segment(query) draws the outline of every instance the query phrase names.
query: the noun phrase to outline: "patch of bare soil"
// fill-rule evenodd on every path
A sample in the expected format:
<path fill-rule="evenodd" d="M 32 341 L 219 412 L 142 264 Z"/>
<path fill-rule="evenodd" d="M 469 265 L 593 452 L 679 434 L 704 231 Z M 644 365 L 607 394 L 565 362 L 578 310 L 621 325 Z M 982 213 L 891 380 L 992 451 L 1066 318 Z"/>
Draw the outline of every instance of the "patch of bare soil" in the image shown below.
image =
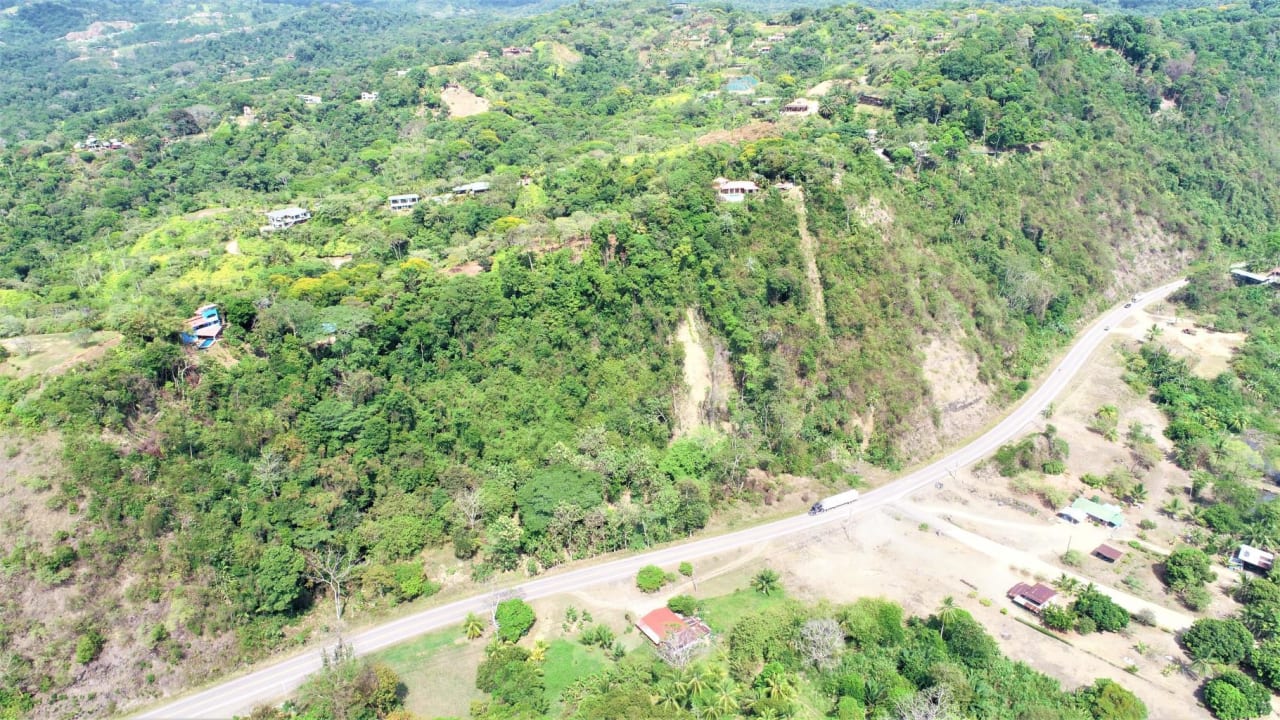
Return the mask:
<path fill-rule="evenodd" d="M 238 240 L 232 239 L 226 244 L 226 253 L 230 255 L 242 255 L 239 245 Z"/>
<path fill-rule="evenodd" d="M 712 131 L 701 136 L 695 140 L 696 144 L 701 147 L 719 143 L 735 144 L 780 136 L 780 132 L 775 123 L 767 121 L 756 121 L 737 128 Z"/>
<path fill-rule="evenodd" d="M 442 92 L 441 97 L 447 108 L 451 118 L 463 118 L 488 112 L 490 108 L 490 102 L 485 98 L 480 97 L 460 86 L 454 85 L 447 88 Z"/>
<path fill-rule="evenodd" d="M 866 202 L 858 205 L 856 212 L 860 220 L 866 225 L 886 229 L 893 227 L 894 217 L 892 210 L 882 203 L 880 199 L 871 195 Z"/>
<path fill-rule="evenodd" d="M 127 21 L 94 21 L 86 30 L 69 32 L 63 39 L 70 43 L 88 42 L 124 32 L 135 27 L 134 23 Z"/>
<path fill-rule="evenodd" d="M 1128 292 L 1150 286 L 1152 278 L 1172 278 L 1180 274 L 1194 260 L 1194 247 L 1184 247 L 1183 239 L 1163 229 L 1157 219 L 1134 210 L 1123 209 L 1113 218 L 1099 218 L 1099 227 L 1107 227 L 1109 221 L 1111 231 L 1109 241 L 1117 251 L 1116 282 L 1114 287 L 1119 288 L 1119 295 L 1112 295 L 1111 299 L 1118 299 Z"/>
<path fill-rule="evenodd" d="M 326 262 L 336 269 L 340 268 L 344 265 L 352 261 L 354 255 L 348 254 L 344 255 L 338 256 L 321 256 L 320 259 Z"/>
<path fill-rule="evenodd" d="M 445 269 L 444 273 L 451 276 L 456 275 L 461 275 L 473 277 L 483 273 L 483 268 L 479 262 L 473 261 L 468 262 Z"/>
<path fill-rule="evenodd" d="M 549 43 L 550 50 L 552 59 L 556 62 L 562 64 L 573 64 L 581 61 L 581 56 L 566 45 L 554 41 Z"/>
<path fill-rule="evenodd" d="M 816 262 L 816 244 L 807 227 L 807 211 L 802 187 L 797 187 L 787 192 L 786 196 L 797 216 L 797 224 L 800 241 L 800 247 L 804 260 L 810 300 L 810 309 L 816 324 L 825 332 L 827 328 L 825 302 L 821 278 Z"/>
<path fill-rule="evenodd" d="M 56 375 L 63 373 L 76 365 L 85 363 L 101 358 L 105 352 L 119 343 L 121 339 L 120 333 L 100 331 L 89 336 L 86 343 L 79 342 L 73 333 L 63 333 L 40 335 L 32 335 L 8 338 L 0 342 L 11 355 L 8 359 L 0 363 L 0 373 L 21 377 L 37 374 Z"/>
<path fill-rule="evenodd" d="M 712 383 L 710 362 L 699 331 L 698 319 L 693 308 L 687 308 L 684 320 L 678 325 L 675 340 L 682 345 L 684 355 L 683 374 L 687 392 L 676 398 L 674 439 L 686 436 L 705 424 L 706 414 L 705 410 Z"/>
<path fill-rule="evenodd" d="M 979 379 L 979 359 L 975 353 L 962 345 L 957 337 L 938 335 L 933 337 L 925 350 L 923 370 L 938 417 L 937 438 L 940 445 L 962 438 L 980 428 L 991 416 L 993 409 L 989 402 L 992 390 Z"/>
<path fill-rule="evenodd" d="M 1215 331 L 1199 325 L 1193 318 L 1183 316 L 1174 305 L 1160 302 L 1135 313 L 1123 323 L 1112 329 L 1113 334 L 1137 341 L 1153 338 L 1176 356 L 1185 359 L 1193 373 L 1211 380 L 1228 369 L 1231 361 L 1247 339 L 1247 334 Z"/>
<path fill-rule="evenodd" d="M 76 520 L 65 511 L 48 509 L 47 501 L 60 476 L 61 439 L 55 434 L 46 433 L 34 436 L 0 435 L 0 547 L 6 555 L 21 541 L 29 541 L 46 549 L 56 533 L 74 528 Z"/>

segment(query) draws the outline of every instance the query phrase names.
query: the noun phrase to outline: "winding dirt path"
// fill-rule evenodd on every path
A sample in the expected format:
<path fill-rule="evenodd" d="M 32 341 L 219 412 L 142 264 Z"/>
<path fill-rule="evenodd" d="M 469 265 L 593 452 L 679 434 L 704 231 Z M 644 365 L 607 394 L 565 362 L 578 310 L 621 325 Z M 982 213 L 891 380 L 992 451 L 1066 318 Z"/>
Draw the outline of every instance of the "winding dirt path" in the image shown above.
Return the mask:
<path fill-rule="evenodd" d="M 825 301 L 821 279 L 816 262 L 815 251 L 816 245 L 807 226 L 807 212 L 802 188 L 797 187 L 785 193 L 796 214 L 800 240 L 800 246 L 805 264 L 805 270 L 811 297 L 810 308 L 816 323 L 825 333 L 828 329 L 825 307 Z"/>

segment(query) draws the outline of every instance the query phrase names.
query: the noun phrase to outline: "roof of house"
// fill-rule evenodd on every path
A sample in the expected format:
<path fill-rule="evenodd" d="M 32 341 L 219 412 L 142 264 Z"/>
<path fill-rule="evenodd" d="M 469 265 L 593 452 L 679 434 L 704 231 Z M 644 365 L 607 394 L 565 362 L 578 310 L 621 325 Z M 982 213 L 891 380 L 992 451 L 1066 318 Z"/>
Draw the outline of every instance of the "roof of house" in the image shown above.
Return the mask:
<path fill-rule="evenodd" d="M 283 219 L 298 216 L 309 212 L 304 209 L 296 207 L 290 207 L 288 208 L 280 209 L 266 212 L 266 217 L 274 219 L 279 218 Z"/>
<path fill-rule="evenodd" d="M 1021 582 L 1014 585 L 1007 593 L 1010 598 L 1021 598 L 1031 602 L 1036 605 L 1043 605 L 1056 597 L 1057 592 L 1048 586 L 1038 583 L 1033 586 Z"/>
<path fill-rule="evenodd" d="M 666 607 L 661 607 L 648 613 L 637 621 L 636 625 L 653 643 L 659 644 L 666 640 L 670 635 L 681 634 L 686 635 L 682 640 L 687 643 L 702 638 L 710 633 L 710 628 L 698 618 L 681 616 Z"/>
<path fill-rule="evenodd" d="M 1271 568 L 1274 562 L 1275 555 L 1273 554 L 1248 545 L 1242 544 L 1239 549 L 1237 555 L 1242 562 L 1261 568 L 1266 569 Z"/>
<path fill-rule="evenodd" d="M 479 181 L 457 186 L 452 188 L 453 192 L 458 193 L 485 191 L 490 190 L 490 182 Z"/>
<path fill-rule="evenodd" d="M 748 92 L 753 90 L 759 84 L 759 80 L 753 76 L 749 75 L 734 78 L 728 81 L 725 88 L 729 92 Z"/>
<path fill-rule="evenodd" d="M 415 201 L 419 199 L 419 195 L 415 194 L 404 194 L 402 195 L 393 195 L 389 197 L 389 201 L 393 202 L 396 201 L 413 200 Z"/>
<path fill-rule="evenodd" d="M 1109 561 L 1114 562 L 1123 557 L 1124 553 L 1117 549 L 1106 544 L 1100 544 L 1092 553 Z"/>
<path fill-rule="evenodd" d="M 725 181 L 719 185 L 717 189 L 721 192 L 736 190 L 747 191 L 759 191 L 759 186 L 751 181 Z"/>
<path fill-rule="evenodd" d="M 1120 507 L 1112 504 L 1099 503 L 1084 497 L 1076 499 L 1070 507 L 1085 513 L 1090 517 L 1114 525 L 1122 525 L 1124 521 L 1123 513 Z"/>

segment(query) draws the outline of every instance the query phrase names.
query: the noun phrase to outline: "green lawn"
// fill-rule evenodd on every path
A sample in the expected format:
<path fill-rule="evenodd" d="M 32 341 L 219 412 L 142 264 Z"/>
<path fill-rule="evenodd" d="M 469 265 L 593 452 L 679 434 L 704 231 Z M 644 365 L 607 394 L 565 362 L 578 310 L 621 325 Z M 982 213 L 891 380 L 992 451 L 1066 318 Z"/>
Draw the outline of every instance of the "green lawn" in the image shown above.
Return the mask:
<path fill-rule="evenodd" d="M 558 704 L 562 691 L 577 680 L 600 671 L 606 667 L 607 661 L 602 651 L 597 648 L 589 648 L 565 639 L 557 639 L 550 643 L 543 666 L 546 695 L 554 706 Z"/>
<path fill-rule="evenodd" d="M 766 597 L 751 589 L 740 589 L 732 593 L 702 600 L 699 615 L 715 633 L 727 632 L 731 628 L 743 617 L 790 601 L 779 590 Z"/>
<path fill-rule="evenodd" d="M 408 690 L 405 700 L 405 708 L 422 717 L 466 717 L 471 700 L 482 698 L 483 694 L 475 686 L 476 669 L 483 658 L 485 641 L 462 642 L 463 631 L 459 626 L 426 635 L 392 647 L 373 655 L 373 660 L 385 663 L 395 670 Z"/>

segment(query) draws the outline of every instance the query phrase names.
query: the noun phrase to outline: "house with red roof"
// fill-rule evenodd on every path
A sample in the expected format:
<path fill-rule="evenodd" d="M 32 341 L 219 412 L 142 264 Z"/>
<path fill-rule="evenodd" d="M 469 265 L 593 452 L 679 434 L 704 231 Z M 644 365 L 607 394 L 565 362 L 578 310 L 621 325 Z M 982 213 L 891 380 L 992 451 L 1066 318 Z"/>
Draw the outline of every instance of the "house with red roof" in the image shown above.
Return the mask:
<path fill-rule="evenodd" d="M 709 641 L 711 630 L 702 620 L 695 616 L 683 616 L 665 607 L 651 611 L 636 621 L 636 626 L 650 641 L 659 646 L 666 645 L 676 650 L 680 650 Z"/>

